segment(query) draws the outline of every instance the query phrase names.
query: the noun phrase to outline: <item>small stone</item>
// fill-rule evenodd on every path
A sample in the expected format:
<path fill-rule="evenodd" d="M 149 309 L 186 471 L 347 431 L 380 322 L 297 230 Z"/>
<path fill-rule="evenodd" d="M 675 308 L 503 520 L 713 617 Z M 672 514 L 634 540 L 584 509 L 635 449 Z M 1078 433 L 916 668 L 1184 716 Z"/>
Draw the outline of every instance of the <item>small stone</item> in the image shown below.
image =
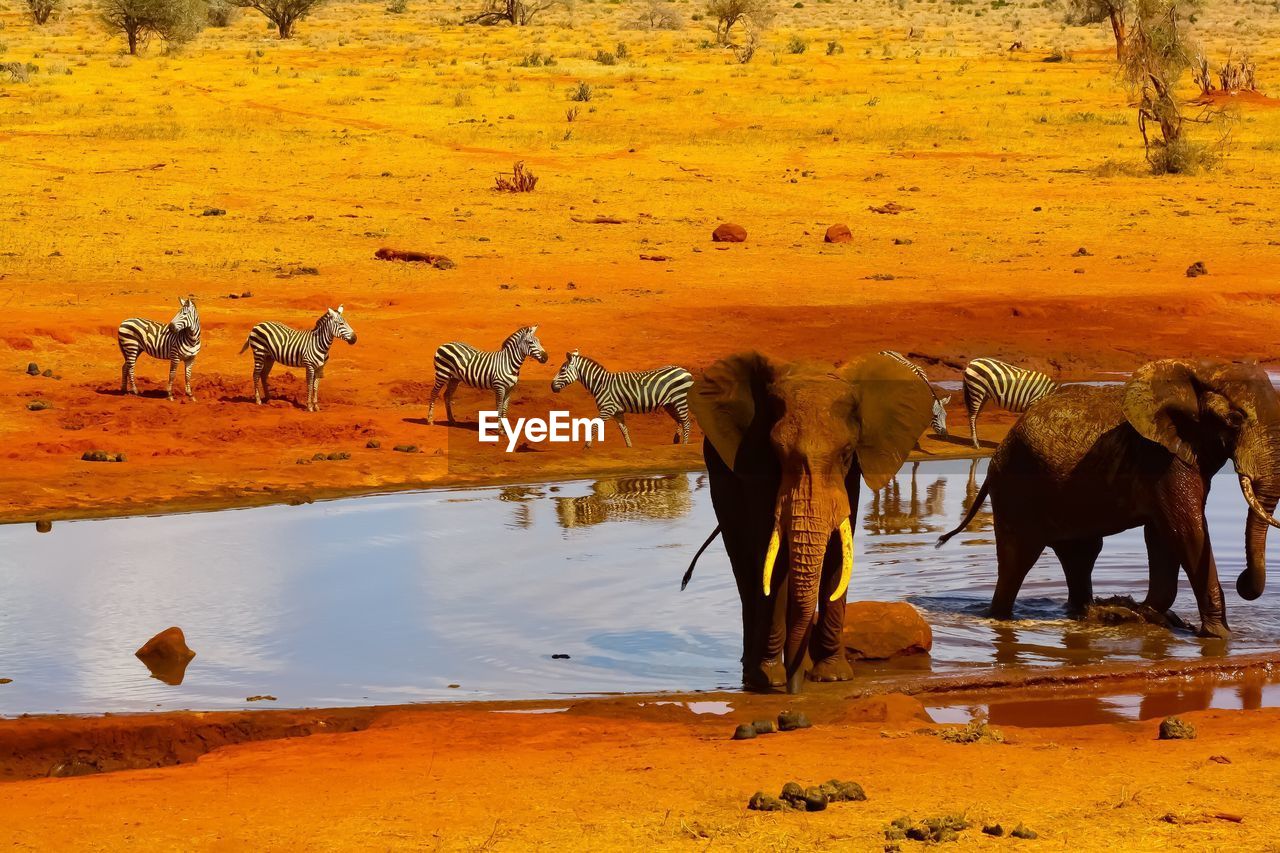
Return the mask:
<path fill-rule="evenodd" d="M 723 242 L 738 243 L 745 242 L 747 238 L 747 232 L 742 226 L 732 223 L 722 223 L 713 231 L 712 238 L 713 242 Z"/>
<path fill-rule="evenodd" d="M 1073 253 L 1072 257 L 1087 257 L 1092 256 L 1092 253 L 1088 251 L 1085 247 L 1080 247 Z"/>
<path fill-rule="evenodd" d="M 334 452 L 327 455 L 326 459 L 329 461 L 341 461 L 350 459 L 350 454 L 346 452 Z"/>
<path fill-rule="evenodd" d="M 212 208 L 205 208 L 201 215 L 205 217 L 222 216 L 226 216 L 226 209 Z"/>
<path fill-rule="evenodd" d="M 741 724 L 736 727 L 731 739 L 736 740 L 756 739 L 758 733 L 754 727 L 750 724 Z"/>
<path fill-rule="evenodd" d="M 1020 823 L 1009 833 L 1011 837 L 1020 839 L 1029 840 L 1038 838 L 1038 833 Z"/>
<path fill-rule="evenodd" d="M 313 455 L 312 459 L 315 461 L 324 461 L 327 459 L 327 455 L 322 452 L 318 452 Z"/>
<path fill-rule="evenodd" d="M 47 368 L 41 372 L 41 376 L 49 378 L 53 377 L 53 373 L 52 369 Z"/>
<path fill-rule="evenodd" d="M 751 724 L 757 734 L 771 734 L 777 732 L 777 728 L 773 720 L 758 720 Z"/>
<path fill-rule="evenodd" d="M 371 449 L 377 449 L 381 447 L 380 441 L 376 439 L 369 439 L 366 444 L 366 448 Z"/>
<path fill-rule="evenodd" d="M 982 828 L 982 833 L 990 836 L 1001 837 L 1004 835 L 1004 828 L 998 823 L 993 824 L 985 824 Z"/>
<path fill-rule="evenodd" d="M 51 404 L 46 401 L 40 400 L 35 400 L 27 403 L 27 409 L 30 411 L 42 411 L 51 408 Z"/>
<path fill-rule="evenodd" d="M 852 235 L 851 230 L 848 225 L 840 223 L 830 226 L 826 231 L 824 237 L 824 242 L 829 243 L 847 243 L 852 241 Z"/>
<path fill-rule="evenodd" d="M 36 362 L 32 362 L 28 364 L 26 371 L 29 376 L 36 376 L 40 374 L 40 370 Z"/>
<path fill-rule="evenodd" d="M 1170 716 L 1161 721 L 1159 728 L 1158 740 L 1194 739 L 1197 737 L 1195 727 L 1176 716 Z"/>
<path fill-rule="evenodd" d="M 1232 762 L 1229 758 L 1224 755 L 1214 755 L 1210 756 L 1209 760 L 1215 763 L 1224 764 L 1231 764 Z"/>
<path fill-rule="evenodd" d="M 1203 261 L 1196 261 L 1186 269 L 1186 276 L 1189 278 L 1193 278 L 1209 274 Z"/>
<path fill-rule="evenodd" d="M 786 806 L 781 800 L 766 794 L 762 791 L 757 791 L 750 799 L 748 809 L 760 811 L 780 811 L 785 810 Z"/>
<path fill-rule="evenodd" d="M 395 452 L 409 453 L 417 453 L 419 448 L 415 445 L 397 445 L 392 448 Z"/>
<path fill-rule="evenodd" d="M 810 728 L 812 724 L 803 712 L 787 711 L 782 711 L 778 717 L 778 726 L 779 730 L 785 732 L 799 729 Z"/>

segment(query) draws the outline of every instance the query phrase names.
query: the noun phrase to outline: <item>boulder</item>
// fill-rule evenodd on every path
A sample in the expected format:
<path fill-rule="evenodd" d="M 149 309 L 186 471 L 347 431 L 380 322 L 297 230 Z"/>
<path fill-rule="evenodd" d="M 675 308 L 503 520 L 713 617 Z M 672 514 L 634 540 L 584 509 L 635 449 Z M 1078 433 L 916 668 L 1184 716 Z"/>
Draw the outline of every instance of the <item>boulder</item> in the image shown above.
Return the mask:
<path fill-rule="evenodd" d="M 187 665 L 197 654 L 187 646 L 183 632 L 179 627 L 174 626 L 166 629 L 154 636 L 135 652 L 136 656 L 147 666 L 153 677 L 167 684 L 178 685 L 182 683 Z"/>
<path fill-rule="evenodd" d="M 926 654 L 932 649 L 932 631 L 928 624 L 913 606 L 905 602 L 884 602 L 863 601 L 849 603 L 846 608 L 842 640 L 851 657 L 862 659 L 886 659 L 898 656 Z"/>
<path fill-rule="evenodd" d="M 923 703 L 914 697 L 898 693 L 854 699 L 841 709 L 835 721 L 842 724 L 871 723 L 903 725 L 922 722 L 934 722 Z"/>
<path fill-rule="evenodd" d="M 842 223 L 830 226 L 826 231 L 824 238 L 824 242 L 829 243 L 846 243 L 852 241 L 852 234 L 848 225 Z"/>
<path fill-rule="evenodd" d="M 712 238 L 713 242 L 719 242 L 738 243 L 745 242 L 747 238 L 747 232 L 742 226 L 731 223 L 722 223 L 713 231 Z"/>

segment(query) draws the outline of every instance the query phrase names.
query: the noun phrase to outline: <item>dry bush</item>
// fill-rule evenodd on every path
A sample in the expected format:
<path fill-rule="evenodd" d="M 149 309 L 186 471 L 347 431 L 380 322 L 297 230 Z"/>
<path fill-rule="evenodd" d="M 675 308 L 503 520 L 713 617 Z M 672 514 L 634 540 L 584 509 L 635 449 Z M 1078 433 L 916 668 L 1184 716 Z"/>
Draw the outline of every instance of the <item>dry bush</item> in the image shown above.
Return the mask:
<path fill-rule="evenodd" d="M 496 176 L 494 189 L 501 192 L 524 193 L 533 191 L 538 181 L 537 176 L 526 170 L 522 161 L 514 164 L 511 176 L 501 175 Z"/>
<path fill-rule="evenodd" d="M 765 30 L 773 20 L 775 12 L 769 0 L 710 0 L 707 7 L 707 15 L 716 21 L 716 37 L 719 44 L 727 45 L 731 44 L 731 30 L 741 22 L 754 30 Z"/>
<path fill-rule="evenodd" d="M 33 22 L 38 25 L 44 25 L 56 14 L 61 11 L 63 4 L 62 0 L 26 0 L 28 11 Z"/>
<path fill-rule="evenodd" d="M 684 25 L 679 11 L 670 3 L 663 0 L 647 0 L 640 9 L 637 18 L 637 25 L 640 29 L 657 30 L 680 30 Z"/>
<path fill-rule="evenodd" d="M 1210 94 L 1216 89 L 1225 92 L 1258 91 L 1256 76 L 1256 63 L 1252 62 L 1247 53 L 1235 60 L 1230 52 L 1227 59 L 1217 70 L 1215 87 L 1215 76 L 1210 67 L 1207 57 L 1202 51 L 1197 57 L 1192 72 L 1195 80 L 1202 94 Z"/>

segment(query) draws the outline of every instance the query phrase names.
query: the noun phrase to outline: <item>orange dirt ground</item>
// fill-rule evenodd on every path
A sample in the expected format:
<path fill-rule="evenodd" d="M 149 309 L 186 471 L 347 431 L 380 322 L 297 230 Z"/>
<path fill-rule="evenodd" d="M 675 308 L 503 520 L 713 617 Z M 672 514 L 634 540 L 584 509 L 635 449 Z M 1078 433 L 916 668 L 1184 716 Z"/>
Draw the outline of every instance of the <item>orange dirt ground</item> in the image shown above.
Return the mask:
<path fill-rule="evenodd" d="M 974 826 L 962 832 L 956 849 L 1000 849 L 1025 842 L 984 837 L 982 824 L 999 821 L 1007 833 L 1020 823 L 1040 834 L 1036 845 L 1065 850 L 1273 850 L 1277 823 L 1273 800 L 1280 777 L 1280 754 L 1273 737 L 1280 710 L 1191 712 L 1181 715 L 1198 729 L 1196 741 L 1157 741 L 1158 721 L 1052 728 L 997 727 L 1006 741 L 952 744 L 920 732 L 922 705 L 903 695 L 830 703 L 809 695 L 798 698 L 729 696 L 729 715 L 697 714 L 681 704 L 625 699 L 575 701 L 568 713 L 521 713 L 512 707 L 478 705 L 369 712 L 357 731 L 229 746 L 203 756 L 192 765 L 0 784 L 0 833 L 13 849 L 532 849 L 634 849 L 883 850 L 885 826 L 897 818 L 963 814 Z M 753 791 L 776 794 L 786 780 L 816 785 L 833 777 L 863 784 L 868 801 L 832 804 L 824 813 L 762 814 L 744 808 Z M 790 704 L 807 712 L 815 728 L 737 741 L 728 739 L 736 723 L 771 717 Z M 235 714 L 166 714 L 104 721 L 137 731 L 185 725 L 210 730 Z M 287 716 L 300 724 L 326 717 L 338 732 L 355 721 L 326 712 L 258 712 L 257 717 Z M 162 744 L 153 737 L 118 737 L 114 747 Z M 0 742 L 9 741 L 9 724 L 0 723 Z M 903 851 L 922 845 L 901 841 Z"/>

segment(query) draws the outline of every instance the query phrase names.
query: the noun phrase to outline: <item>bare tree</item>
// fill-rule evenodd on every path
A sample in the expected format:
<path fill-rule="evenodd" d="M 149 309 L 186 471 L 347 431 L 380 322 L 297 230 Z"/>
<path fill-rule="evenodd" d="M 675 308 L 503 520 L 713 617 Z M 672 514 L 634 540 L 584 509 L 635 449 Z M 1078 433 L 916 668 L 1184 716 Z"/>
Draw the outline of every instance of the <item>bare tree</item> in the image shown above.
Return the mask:
<path fill-rule="evenodd" d="M 1065 22 L 1072 26 L 1094 25 L 1105 21 L 1110 23 L 1115 41 L 1117 61 L 1122 61 L 1127 34 L 1126 19 L 1131 7 L 1130 0 L 1067 0 Z"/>
<path fill-rule="evenodd" d="M 44 25 L 62 8 L 63 4 L 62 0 L 26 0 L 29 13 L 34 23 L 38 25 Z"/>
<path fill-rule="evenodd" d="M 1210 162 L 1214 156 L 1205 146 L 1192 143 L 1184 135 L 1186 121 L 1208 123 L 1214 116 L 1209 112 L 1193 118 L 1185 117 L 1176 90 L 1182 76 L 1194 66 L 1196 53 L 1189 29 L 1189 18 L 1197 7 L 1194 0 L 1135 0 L 1133 28 L 1122 56 L 1122 73 L 1138 101 L 1138 122 L 1148 161 L 1156 173 L 1178 173 L 1191 172 Z M 1159 128 L 1158 138 L 1150 131 L 1152 124 Z"/>
<path fill-rule="evenodd" d="M 520 26 L 528 25 L 536 15 L 556 5 L 569 5 L 568 0 L 486 0 L 480 12 L 465 19 L 465 23 L 472 23 L 484 25 L 492 25 L 504 23 Z"/>
<path fill-rule="evenodd" d="M 183 43 L 195 37 L 204 26 L 206 17 L 206 0 L 99 0 L 99 19 L 109 29 L 126 37 L 130 54 L 134 54 L 154 36 L 168 43 Z"/>
<path fill-rule="evenodd" d="M 768 0 L 709 0 L 706 13 L 716 21 L 716 35 L 718 43 L 726 45 L 731 43 L 730 34 L 734 27 L 741 23 L 747 24 L 756 29 L 765 29 L 774 18 L 774 12 Z"/>
<path fill-rule="evenodd" d="M 291 38 L 297 22 L 308 15 L 326 0 L 231 0 L 234 5 L 259 11 L 275 26 L 281 39 Z"/>

